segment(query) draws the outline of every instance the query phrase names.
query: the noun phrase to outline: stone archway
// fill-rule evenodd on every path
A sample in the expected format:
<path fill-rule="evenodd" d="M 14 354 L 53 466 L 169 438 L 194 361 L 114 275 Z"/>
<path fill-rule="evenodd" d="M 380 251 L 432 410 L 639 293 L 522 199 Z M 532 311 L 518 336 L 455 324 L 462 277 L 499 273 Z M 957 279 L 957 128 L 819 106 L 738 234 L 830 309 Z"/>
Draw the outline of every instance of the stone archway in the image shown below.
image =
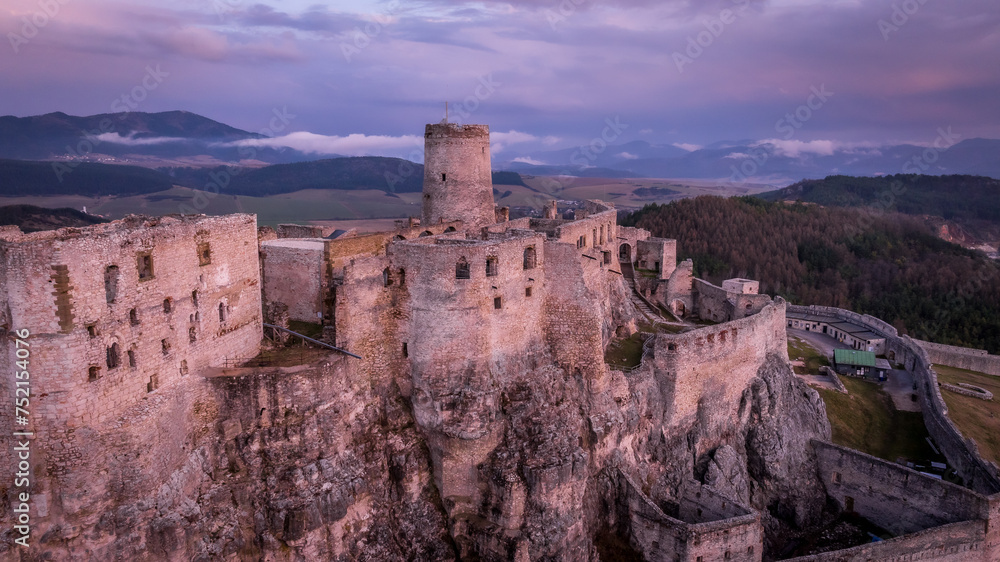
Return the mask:
<path fill-rule="evenodd" d="M 627 263 L 632 263 L 632 249 L 631 245 L 627 243 L 622 243 L 619 248 L 619 254 L 618 252 L 619 261 Z"/>

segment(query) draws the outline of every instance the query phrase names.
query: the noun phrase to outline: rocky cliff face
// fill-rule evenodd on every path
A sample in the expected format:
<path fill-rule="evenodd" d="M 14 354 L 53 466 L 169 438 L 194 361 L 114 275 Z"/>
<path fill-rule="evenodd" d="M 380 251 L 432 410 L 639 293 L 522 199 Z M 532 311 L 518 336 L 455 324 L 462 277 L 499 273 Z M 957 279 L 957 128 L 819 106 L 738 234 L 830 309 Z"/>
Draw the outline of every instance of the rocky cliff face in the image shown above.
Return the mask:
<path fill-rule="evenodd" d="M 693 416 L 672 415 L 670 374 L 658 371 L 651 360 L 632 374 L 610 371 L 602 364 L 570 369 L 546 354 L 488 377 L 491 400 L 456 397 L 461 431 L 446 431 L 416 415 L 407 373 L 363 371 L 354 360 L 333 356 L 307 368 L 208 378 L 192 377 L 153 395 L 114 426 L 47 435 L 37 442 L 45 472 L 35 479 L 49 506 L 33 528 L 32 549 L 19 549 L 4 535 L 4 558 L 27 560 L 315 560 L 599 560 L 612 544 L 622 554 L 631 548 L 628 538 L 616 535 L 624 508 L 613 499 L 612 471 L 624 472 L 654 503 L 676 512 L 686 481 L 697 480 L 762 513 L 768 544 L 773 548 L 787 531 L 815 522 L 825 501 L 809 439 L 828 438 L 830 431 L 819 395 L 795 379 L 782 354 L 767 353 L 732 403 L 705 394 Z"/>

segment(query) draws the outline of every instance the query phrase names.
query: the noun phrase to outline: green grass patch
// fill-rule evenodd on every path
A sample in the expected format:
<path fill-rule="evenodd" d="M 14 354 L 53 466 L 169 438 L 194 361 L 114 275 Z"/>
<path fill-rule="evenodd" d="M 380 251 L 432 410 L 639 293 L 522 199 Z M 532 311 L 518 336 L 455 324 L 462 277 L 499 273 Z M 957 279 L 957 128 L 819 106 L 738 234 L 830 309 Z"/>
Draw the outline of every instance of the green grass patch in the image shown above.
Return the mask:
<path fill-rule="evenodd" d="M 826 404 L 827 414 L 832 427 L 834 443 L 855 449 L 895 463 L 898 458 L 917 462 L 944 461 L 943 457 L 934 453 L 926 439 L 928 435 L 921 412 L 905 412 L 896 410 L 891 398 L 878 384 L 838 375 L 848 391 L 848 395 L 826 389 L 818 389 Z"/>
<path fill-rule="evenodd" d="M 948 415 L 965 437 L 973 439 L 979 447 L 980 454 L 987 460 L 1000 464 L 1000 406 L 996 397 L 1000 396 L 1000 377 L 991 376 L 983 373 L 939 365 L 934 365 L 939 382 L 952 384 L 965 383 L 983 388 L 993 393 L 995 398 L 989 401 L 962 395 L 941 388 L 941 393 L 948 408 Z"/>
<path fill-rule="evenodd" d="M 643 340 L 639 331 L 627 338 L 617 338 L 610 343 L 605 352 L 605 362 L 613 368 L 619 369 L 636 367 L 641 363 Z"/>
<path fill-rule="evenodd" d="M 788 356 L 793 361 L 803 361 L 805 366 L 793 366 L 794 373 L 801 374 L 820 375 L 820 366 L 830 366 L 829 359 L 804 340 L 796 337 L 791 337 L 788 341 Z"/>

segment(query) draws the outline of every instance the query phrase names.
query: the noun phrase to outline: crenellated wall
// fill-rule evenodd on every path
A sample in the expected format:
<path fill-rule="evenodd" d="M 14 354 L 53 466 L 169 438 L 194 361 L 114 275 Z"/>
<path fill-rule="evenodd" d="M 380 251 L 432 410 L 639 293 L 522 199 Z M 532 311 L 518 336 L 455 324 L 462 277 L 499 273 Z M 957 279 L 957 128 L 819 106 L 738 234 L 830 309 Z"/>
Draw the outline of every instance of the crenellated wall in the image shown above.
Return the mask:
<path fill-rule="evenodd" d="M 780 298 L 753 316 L 680 334 L 657 334 L 655 338 L 653 364 L 663 387 L 669 390 L 667 414 L 675 425 L 694 418 L 703 399 L 721 401 L 724 405 L 714 410 L 726 414 L 737 411 L 744 391 L 748 387 L 769 354 L 775 354 L 787 360 L 787 343 L 785 339 L 785 302 Z M 725 419 L 713 420 L 712 424 L 725 424 Z"/>

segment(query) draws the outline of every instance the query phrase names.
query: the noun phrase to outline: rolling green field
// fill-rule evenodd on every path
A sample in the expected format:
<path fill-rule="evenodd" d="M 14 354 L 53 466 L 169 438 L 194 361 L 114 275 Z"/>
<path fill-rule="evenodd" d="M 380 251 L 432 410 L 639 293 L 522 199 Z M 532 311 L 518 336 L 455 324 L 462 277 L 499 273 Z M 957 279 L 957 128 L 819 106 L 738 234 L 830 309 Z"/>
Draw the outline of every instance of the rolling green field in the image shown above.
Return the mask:
<path fill-rule="evenodd" d="M 952 384 L 965 383 L 975 385 L 994 393 L 995 398 L 989 402 L 977 398 L 961 395 L 942 388 L 941 393 L 948 408 L 948 415 L 965 437 L 973 439 L 979 448 L 982 458 L 1000 464 L 1000 405 L 997 401 L 1000 396 L 1000 377 L 993 376 L 973 371 L 939 365 L 934 365 L 934 369 L 938 374 L 939 382 Z"/>
<path fill-rule="evenodd" d="M 51 208 L 68 207 L 79 209 L 111 219 L 117 219 L 129 214 L 159 215 L 197 212 L 214 215 L 238 212 L 257 213 L 259 225 L 382 218 L 420 217 L 421 192 L 391 194 L 378 190 L 303 190 L 291 193 L 260 197 L 205 192 L 176 186 L 168 190 L 149 194 L 121 197 L 92 197 L 72 195 L 6 197 L 0 199 L 0 205 L 28 204 Z M 528 176 L 524 180 L 531 186 L 495 185 L 497 205 L 541 209 L 546 202 L 554 199 L 580 201 L 587 199 L 600 199 L 611 202 L 621 209 L 640 208 L 647 203 L 706 194 L 727 195 L 763 191 L 768 186 L 725 188 L 706 180 L 686 180 L 571 178 L 554 179 Z M 654 196 L 639 197 L 633 192 L 643 188 L 660 188 Z"/>

